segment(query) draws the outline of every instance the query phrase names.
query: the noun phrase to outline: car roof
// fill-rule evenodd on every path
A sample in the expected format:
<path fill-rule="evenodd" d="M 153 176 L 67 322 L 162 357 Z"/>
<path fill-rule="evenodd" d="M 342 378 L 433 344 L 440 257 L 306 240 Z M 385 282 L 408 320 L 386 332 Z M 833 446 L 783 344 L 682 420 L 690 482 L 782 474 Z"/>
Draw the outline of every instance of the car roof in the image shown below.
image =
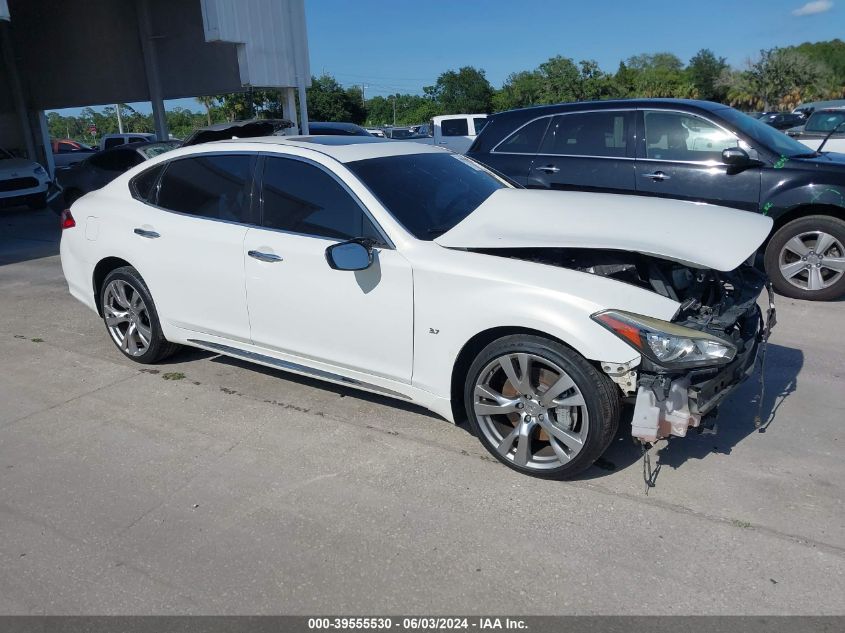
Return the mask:
<path fill-rule="evenodd" d="M 652 98 L 648 99 L 627 99 L 571 102 L 534 106 L 497 113 L 491 116 L 495 118 L 514 116 L 541 116 L 545 114 L 553 114 L 559 112 L 576 111 L 588 109 L 593 110 L 627 108 L 625 109 L 654 107 L 652 108 L 670 109 L 680 106 L 700 110 L 713 111 L 728 108 L 726 105 L 708 101 L 688 99 Z"/>
<path fill-rule="evenodd" d="M 312 150 L 328 156 L 340 162 L 345 163 L 372 158 L 418 154 L 441 153 L 452 153 L 443 148 L 421 143 L 397 141 L 371 136 L 312 136 L 273 136 L 215 141 L 192 147 L 198 151 L 224 147 L 229 144 L 244 145 L 254 145 L 254 151 L 270 150 L 272 146 L 283 147 L 294 147 Z"/>

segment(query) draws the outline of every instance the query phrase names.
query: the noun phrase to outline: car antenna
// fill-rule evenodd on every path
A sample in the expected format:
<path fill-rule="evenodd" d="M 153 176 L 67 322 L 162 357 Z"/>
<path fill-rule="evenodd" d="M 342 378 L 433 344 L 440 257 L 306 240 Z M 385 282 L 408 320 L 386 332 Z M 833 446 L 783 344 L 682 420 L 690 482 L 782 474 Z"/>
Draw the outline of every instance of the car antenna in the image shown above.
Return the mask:
<path fill-rule="evenodd" d="M 843 120 L 830 131 L 816 150 L 816 154 L 821 154 L 823 147 L 832 136 L 836 132 L 837 132 L 842 125 L 845 124 L 845 120 Z"/>

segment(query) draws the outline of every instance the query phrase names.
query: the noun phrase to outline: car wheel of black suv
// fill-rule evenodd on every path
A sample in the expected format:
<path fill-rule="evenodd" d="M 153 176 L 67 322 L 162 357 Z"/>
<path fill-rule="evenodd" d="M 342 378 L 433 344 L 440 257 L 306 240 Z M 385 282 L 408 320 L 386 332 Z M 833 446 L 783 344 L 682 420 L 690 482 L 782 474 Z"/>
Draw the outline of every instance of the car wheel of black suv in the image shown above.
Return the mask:
<path fill-rule="evenodd" d="M 786 224 L 772 236 L 765 253 L 765 269 L 777 291 L 787 297 L 809 300 L 832 300 L 845 294 L 845 221 L 829 216 L 815 215 L 800 218 Z"/>
<path fill-rule="evenodd" d="M 104 321 L 110 336 L 117 347 L 125 356 L 134 361 L 145 364 L 154 363 L 172 355 L 180 346 L 169 342 L 163 336 L 154 302 L 144 281 L 135 268 L 125 266 L 114 270 L 105 277 L 100 293 L 100 305 Z"/>
<path fill-rule="evenodd" d="M 576 352 L 557 342 L 534 335 L 513 335 L 498 339 L 483 349 L 470 367 L 466 378 L 464 395 L 468 417 L 473 430 L 492 455 L 511 468 L 521 473 L 548 479 L 564 479 L 573 477 L 591 466 L 610 444 L 618 426 L 620 403 L 617 386 Z"/>

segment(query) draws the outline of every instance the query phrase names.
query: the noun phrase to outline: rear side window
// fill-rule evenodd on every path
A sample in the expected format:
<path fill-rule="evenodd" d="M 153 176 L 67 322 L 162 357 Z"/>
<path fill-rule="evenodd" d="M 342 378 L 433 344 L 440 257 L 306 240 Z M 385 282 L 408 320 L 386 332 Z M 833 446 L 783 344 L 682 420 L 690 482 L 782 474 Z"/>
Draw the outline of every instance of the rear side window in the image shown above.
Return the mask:
<path fill-rule="evenodd" d="M 469 135 L 468 122 L 464 117 L 459 119 L 447 119 L 441 121 L 441 132 L 442 136 L 465 136 Z"/>
<path fill-rule="evenodd" d="M 612 111 L 598 111 L 555 116 L 551 123 L 540 150 L 541 154 L 580 156 L 619 157 L 626 156 L 628 125 L 629 116 L 628 112 Z"/>
<path fill-rule="evenodd" d="M 342 240 L 360 237 L 368 237 L 380 242 L 384 241 L 356 200 L 330 175 L 318 167 L 300 160 L 271 157 L 265 157 L 262 181 L 262 193 L 263 205 L 262 226 L 297 233 Z"/>
<path fill-rule="evenodd" d="M 530 154 L 535 154 L 539 151 L 539 147 L 551 119 L 550 117 L 546 117 L 534 121 L 519 129 L 504 141 L 497 146 L 494 151 L 507 153 Z"/>
<path fill-rule="evenodd" d="M 251 223 L 251 195 L 252 179 L 255 157 L 247 154 L 227 154 L 223 155 L 204 155 L 174 160 L 167 164 L 159 185 L 158 206 L 170 210 L 201 217 L 237 222 Z"/>
<path fill-rule="evenodd" d="M 159 177 L 166 163 L 162 163 L 144 171 L 132 179 L 130 185 L 134 198 L 153 204 L 156 203 L 157 185 Z"/>
<path fill-rule="evenodd" d="M 487 122 L 487 117 L 477 117 L 473 119 L 475 131 L 476 135 L 480 134 Z"/>

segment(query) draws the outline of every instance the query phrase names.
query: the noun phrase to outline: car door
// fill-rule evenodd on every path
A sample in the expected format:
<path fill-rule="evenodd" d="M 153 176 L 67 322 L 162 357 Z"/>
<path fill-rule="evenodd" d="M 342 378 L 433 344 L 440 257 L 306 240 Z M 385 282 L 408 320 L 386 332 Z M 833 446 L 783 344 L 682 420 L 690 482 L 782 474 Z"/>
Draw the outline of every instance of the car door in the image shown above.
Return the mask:
<path fill-rule="evenodd" d="M 549 124 L 539 150 L 532 163 L 527 180 L 527 187 L 567 190 L 593 191 L 616 193 L 631 193 L 635 190 L 633 136 L 633 110 L 597 110 L 593 111 L 564 113 L 554 116 Z"/>
<path fill-rule="evenodd" d="M 750 166 L 738 169 L 722 163 L 722 151 L 727 148 L 741 146 L 748 151 L 754 151 L 728 130 L 696 114 L 675 111 L 646 109 L 638 112 L 639 141 L 637 145 L 636 182 L 637 192 L 641 194 L 700 201 L 749 210 L 758 210 L 762 169 L 758 166 Z"/>
<path fill-rule="evenodd" d="M 252 342 L 256 345 L 305 359 L 405 382 L 410 382 L 412 366 L 413 290 L 412 270 L 406 259 L 391 246 L 357 198 L 339 178 L 323 165 L 294 156 L 264 155 L 260 169 L 261 228 L 249 228 L 243 248 Z M 359 236 L 375 242 L 373 264 L 366 270 L 356 272 L 333 270 L 326 260 L 326 247 Z"/>
<path fill-rule="evenodd" d="M 458 153 L 464 154 L 469 148 L 474 138 L 471 134 L 469 127 L 469 121 L 466 116 L 451 118 L 442 118 L 439 122 L 439 135 L 435 131 L 435 136 L 438 144 Z"/>
<path fill-rule="evenodd" d="M 132 255 L 154 298 L 160 316 L 167 324 L 197 333 L 197 338 L 204 334 L 245 342 L 250 340 L 244 279 L 243 246 L 248 224 L 253 221 L 252 196 L 253 173 L 257 155 L 248 153 L 208 153 L 175 159 L 133 178 L 134 192 L 150 185 L 150 179 L 155 179 L 158 170 L 163 170 L 153 191 L 136 195 L 146 200 L 145 207 L 125 229 L 133 233 L 131 240 Z"/>

